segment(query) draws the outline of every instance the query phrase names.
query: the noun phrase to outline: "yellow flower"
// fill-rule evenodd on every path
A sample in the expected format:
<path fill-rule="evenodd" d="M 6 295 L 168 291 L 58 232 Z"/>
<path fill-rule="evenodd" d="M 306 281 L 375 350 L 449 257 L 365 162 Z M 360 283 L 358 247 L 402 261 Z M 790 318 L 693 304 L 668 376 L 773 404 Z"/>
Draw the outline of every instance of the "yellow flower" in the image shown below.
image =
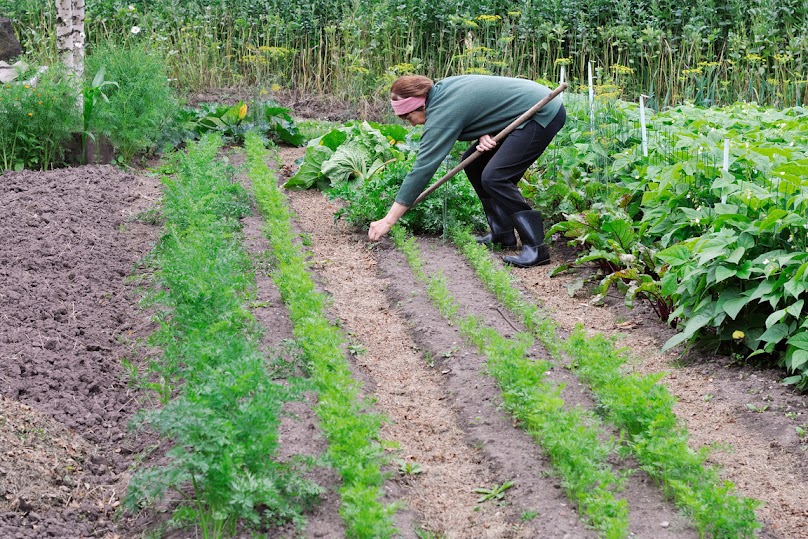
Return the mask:
<path fill-rule="evenodd" d="M 33 113 L 31 112 L 30 111 L 27 115 L 30 117 L 33 117 Z"/>
<path fill-rule="evenodd" d="M 744 332 L 740 331 L 741 330 L 737 330 L 733 332 L 732 337 L 732 338 L 736 340 L 740 340 L 744 338 L 745 336 Z"/>
<path fill-rule="evenodd" d="M 238 110 L 238 120 L 242 120 L 246 117 L 247 113 L 247 104 L 245 103 L 241 105 L 241 106 Z"/>
<path fill-rule="evenodd" d="M 619 64 L 613 64 L 610 66 L 610 70 L 617 74 L 631 74 L 635 71 L 633 68 Z"/>

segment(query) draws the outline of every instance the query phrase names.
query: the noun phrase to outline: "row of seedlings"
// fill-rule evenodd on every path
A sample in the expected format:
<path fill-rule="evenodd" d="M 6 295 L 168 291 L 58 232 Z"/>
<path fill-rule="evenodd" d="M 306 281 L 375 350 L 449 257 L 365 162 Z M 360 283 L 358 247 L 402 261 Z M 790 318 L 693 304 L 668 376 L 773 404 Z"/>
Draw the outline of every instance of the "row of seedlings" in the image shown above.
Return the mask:
<path fill-rule="evenodd" d="M 458 305 L 446 287 L 445 278 L 440 274 L 427 275 L 416 241 L 400 227 L 394 227 L 391 236 L 398 249 L 403 252 L 415 275 L 425 283 L 431 300 L 448 322 L 457 326 L 468 341 L 479 348 L 487 360 L 487 369 L 500 386 L 505 407 L 522 426 L 543 448 L 560 476 L 569 497 L 576 502 L 583 517 L 605 538 L 622 538 L 628 534 L 629 523 L 627 503 L 613 494 L 623 487 L 624 480 L 607 463 L 608 455 L 612 452 L 613 442 L 603 443 L 605 436 L 595 415 L 581 408 L 567 409 L 560 395 L 562 388 L 544 377 L 551 364 L 545 360 L 536 361 L 527 357 L 527 351 L 533 346 L 533 336 L 523 332 L 508 340 L 474 316 L 460 316 Z"/>
<path fill-rule="evenodd" d="M 294 396 L 294 391 L 275 382 L 267 372 L 267 359 L 258 349 L 260 331 L 246 303 L 254 289 L 250 258 L 242 245 L 239 220 L 251 212 L 249 194 L 233 181 L 233 172 L 216 158 L 223 142 L 219 136 L 207 136 L 198 143 L 188 145 L 187 154 L 174 154 L 167 163 L 161 214 L 165 224 L 161 239 L 143 265 L 153 278 L 147 300 L 153 306 L 158 327 L 149 340 L 160 353 L 141 368 L 129 363 L 131 377 L 155 396 L 151 406 L 138 414 L 137 423 L 158 433 L 169 447 L 164 457 L 138 469 L 131 480 L 125 501 L 132 510 L 160 503 L 173 509 L 170 525 L 196 528 L 195 536 L 210 537 L 234 536 L 245 525 L 261 530 L 280 521 L 303 522 L 302 512 L 315 502 L 321 488 L 302 477 L 305 471 L 296 465 L 282 463 L 277 459 L 279 416 L 283 403 Z"/>
<path fill-rule="evenodd" d="M 346 342 L 340 330 L 329 321 L 326 315 L 327 296 L 318 292 L 308 271 L 303 252 L 293 240 L 295 235 L 291 228 L 291 218 L 284 195 L 279 190 L 275 173 L 265 163 L 268 153 L 257 135 L 249 134 L 246 140 L 249 175 L 257 203 L 265 223 L 265 233 L 270 243 L 275 265 L 272 277 L 287 307 L 294 326 L 294 334 L 307 363 L 318 397 L 315 409 L 320 425 L 328 441 L 328 458 L 342 478 L 340 513 L 345 523 L 347 536 L 358 538 L 388 538 L 396 533 L 392 520 L 397 504 L 386 505 L 380 501 L 385 474 L 381 469 L 385 463 L 384 446 L 380 437 L 382 418 L 371 410 L 371 405 L 361 394 L 361 384 L 353 378 L 346 357 Z"/>
<path fill-rule="evenodd" d="M 674 398 L 663 384 L 659 383 L 660 375 L 641 376 L 635 373 L 624 373 L 621 369 L 627 358 L 625 353 L 615 348 L 613 342 L 601 335 L 589 335 L 580 327 L 566 340 L 559 336 L 552 321 L 545 317 L 534 303 L 525 299 L 515 286 L 510 272 L 492 258 L 489 250 L 479 244 L 467 230 L 456 229 L 451 232 L 454 243 L 466 257 L 484 284 L 528 329 L 556 359 L 561 360 L 564 353 L 572 360 L 568 363 L 578 378 L 591 389 L 607 420 L 621 431 L 623 440 L 642 467 L 662 488 L 678 507 L 691 517 L 700 535 L 721 538 L 751 538 L 761 526 L 755 514 L 759 501 L 738 496 L 732 483 L 721 479 L 715 467 L 706 465 L 707 452 L 692 450 L 688 444 L 689 434 L 673 412 Z"/>

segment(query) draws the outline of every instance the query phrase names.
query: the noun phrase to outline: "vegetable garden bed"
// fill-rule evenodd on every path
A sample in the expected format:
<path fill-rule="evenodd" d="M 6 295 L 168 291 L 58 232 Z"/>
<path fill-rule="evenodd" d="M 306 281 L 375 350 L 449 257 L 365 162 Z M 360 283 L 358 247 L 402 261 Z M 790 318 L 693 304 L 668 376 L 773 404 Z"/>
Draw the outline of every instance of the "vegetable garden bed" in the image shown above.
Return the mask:
<path fill-rule="evenodd" d="M 168 537 L 187 537 L 188 531 L 170 531 L 161 512 L 119 513 L 118 502 L 144 447 L 146 463 L 165 464 L 168 441 L 126 429 L 136 409 L 157 406 L 147 391 L 131 388 L 120 359 L 134 360 L 133 352 L 153 326 L 146 311 L 136 308 L 136 291 L 127 276 L 158 239 L 159 227 L 147 223 L 158 197 L 155 178 L 125 174 L 109 167 L 86 167 L 41 173 L 5 174 L 0 217 L 5 229 L 0 294 L 3 303 L 0 384 L 4 398 L 0 403 L 0 488 L 0 535 L 27 537 L 115 536 L 135 537 L 149 529 Z M 363 232 L 332 220 L 337 206 L 318 192 L 285 192 L 293 214 L 293 235 L 318 290 L 329 295 L 324 313 L 343 340 L 343 352 L 362 396 L 372 399 L 369 410 L 384 415 L 378 440 L 387 459 L 381 502 L 404 502 L 393 521 L 403 537 L 595 537 L 589 517 L 564 495 L 568 487 L 542 449 L 504 410 L 499 386 L 486 371 L 484 354 L 465 342 L 458 323 L 447 323 L 429 300 L 427 287 L 417 279 L 390 242 L 369 249 Z M 568 295 L 564 285 L 576 276 L 548 277 L 548 267 L 513 271 L 516 287 L 551 317 L 563 339 L 581 323 L 587 332 L 600 332 L 629 348 L 628 370 L 638 373 L 670 372 L 661 380 L 678 400 L 673 409 L 690 434 L 690 447 L 719 446 L 707 460 L 737 486 L 737 494 L 759 500 L 760 537 L 798 538 L 806 518 L 806 445 L 794 429 L 808 420 L 804 398 L 779 385 L 777 373 L 706 362 L 694 351 L 677 366 L 673 353 L 657 353 L 672 333 L 640 308 L 628 312 L 616 294 L 599 307 Z M 278 269 L 256 214 L 243 219 L 241 232 L 255 275 L 245 302 L 262 330 L 261 349 L 276 383 L 290 383 L 308 369 L 293 345 L 294 321 L 269 277 Z M 441 268 L 464 316 L 473 313 L 508 339 L 524 330 L 518 318 L 489 293 L 451 243 L 425 238 L 418 241 L 429 271 Z M 614 496 L 627 500 L 629 531 L 640 537 L 698 537 L 689 519 L 679 515 L 650 478 L 638 470 Z M 328 436 L 316 417 L 317 391 L 309 387 L 300 399 L 286 403 L 279 429 L 279 461 L 288 461 L 294 455 L 318 456 L 326 452 Z M 322 460 L 306 474 L 325 489 L 318 504 L 303 514 L 310 521 L 301 534 L 310 537 L 343 537 L 346 527 L 339 515 L 341 481 Z M 559 364 L 550 369 L 549 380 L 567 384 L 561 395 L 566 405 L 598 410 L 588 392 Z M 279 158 L 288 174 L 304 150 L 284 149 Z M 621 472 L 638 465 L 613 453 L 603 462 Z M 292 525 L 264 529 L 272 536 L 293 536 Z M 537 343 L 527 357 L 552 359 Z M 139 364 L 159 353 L 140 347 Z M 603 429 L 599 437 L 605 444 L 618 431 Z M 573 258 L 558 248 L 553 264 Z M 20 474 L 27 470 L 31 479 L 23 492 Z M 177 498 L 167 498 L 161 509 L 174 508 Z M 251 536 L 241 524 L 235 533 Z"/>

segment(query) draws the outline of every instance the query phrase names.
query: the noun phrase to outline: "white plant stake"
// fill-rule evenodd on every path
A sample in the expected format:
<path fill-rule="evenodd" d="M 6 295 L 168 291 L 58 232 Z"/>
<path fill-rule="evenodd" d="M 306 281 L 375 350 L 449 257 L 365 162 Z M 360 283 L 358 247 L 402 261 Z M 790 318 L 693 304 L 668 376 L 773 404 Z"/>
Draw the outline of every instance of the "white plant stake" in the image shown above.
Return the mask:
<path fill-rule="evenodd" d="M 729 167 L 729 157 L 730 143 L 730 139 L 725 138 L 724 142 L 723 163 L 723 170 L 728 173 Z"/>
<path fill-rule="evenodd" d="M 729 159 L 730 139 L 726 138 L 724 140 L 723 165 L 723 171 L 728 173 L 729 167 Z M 721 198 L 722 204 L 726 202 L 727 196 L 725 193 Z"/>
<path fill-rule="evenodd" d="M 649 96 L 641 94 L 639 99 L 640 109 L 641 137 L 641 145 L 644 158 L 648 156 L 647 132 L 646 128 L 645 107 L 645 101 Z"/>
<path fill-rule="evenodd" d="M 588 66 L 588 75 L 589 97 L 590 117 L 591 129 L 594 133 L 595 124 L 594 109 L 594 95 L 593 76 L 593 72 L 592 63 L 593 62 L 589 61 Z"/>
<path fill-rule="evenodd" d="M 560 72 L 559 85 L 563 85 L 565 81 L 565 66 L 561 64 L 560 68 Z M 563 93 L 559 95 L 559 100 L 563 100 Z"/>

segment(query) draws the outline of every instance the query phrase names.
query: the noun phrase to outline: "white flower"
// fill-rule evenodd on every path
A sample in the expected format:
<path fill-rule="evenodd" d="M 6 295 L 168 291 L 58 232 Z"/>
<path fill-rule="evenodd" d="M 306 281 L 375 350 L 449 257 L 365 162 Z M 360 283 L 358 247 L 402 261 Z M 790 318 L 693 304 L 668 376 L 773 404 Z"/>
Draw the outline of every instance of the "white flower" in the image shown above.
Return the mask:
<path fill-rule="evenodd" d="M 136 10 L 135 6 L 131 5 L 130 6 L 129 4 L 128 9 L 130 12 L 134 12 Z"/>
<path fill-rule="evenodd" d="M 135 35 L 139 34 L 141 30 L 142 29 L 138 26 L 133 26 L 131 29 L 131 33 Z"/>
<path fill-rule="evenodd" d="M 625 253 L 620 255 L 619 256 L 619 260 L 620 258 L 621 262 L 627 265 L 631 264 L 635 261 L 635 257 L 633 254 Z"/>
<path fill-rule="evenodd" d="M 764 259 L 763 263 L 764 265 L 768 265 L 770 262 L 770 260 L 768 259 Z"/>

